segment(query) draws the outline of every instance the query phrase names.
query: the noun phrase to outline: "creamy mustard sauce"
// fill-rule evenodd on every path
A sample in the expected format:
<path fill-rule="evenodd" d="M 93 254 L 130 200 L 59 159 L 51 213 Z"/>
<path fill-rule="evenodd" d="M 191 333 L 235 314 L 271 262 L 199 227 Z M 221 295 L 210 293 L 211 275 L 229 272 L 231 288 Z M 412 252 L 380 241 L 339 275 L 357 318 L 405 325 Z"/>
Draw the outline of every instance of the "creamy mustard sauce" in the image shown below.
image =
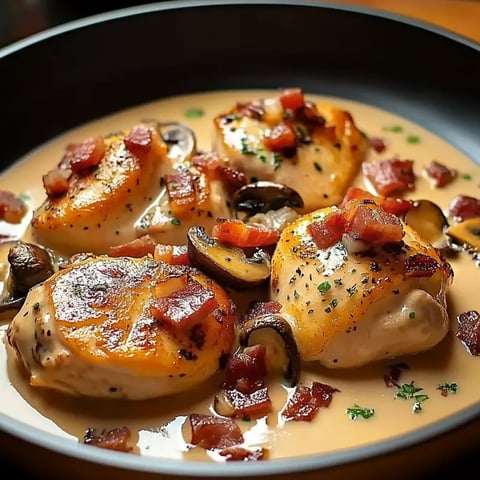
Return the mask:
<path fill-rule="evenodd" d="M 331 370 L 310 365 L 302 372 L 301 383 L 308 385 L 314 380 L 326 383 L 338 389 L 329 408 L 322 408 L 313 422 L 284 422 L 278 412 L 284 407 L 289 391 L 278 381 L 272 382 L 269 393 L 273 401 L 273 411 L 267 418 L 240 422 L 247 446 L 261 446 L 269 450 L 269 459 L 330 452 L 342 448 L 360 446 L 407 433 L 438 421 L 478 402 L 480 397 L 480 357 L 473 357 L 455 336 L 456 318 L 463 311 L 479 309 L 478 290 L 480 270 L 467 253 L 451 261 L 455 275 L 448 296 L 450 320 L 450 332 L 440 344 L 428 352 L 349 370 Z M 54 392 L 30 387 L 12 355 L 7 357 L 7 346 L 2 344 L 0 351 L 0 388 L 2 398 L 0 412 L 26 424 L 74 441 L 81 440 L 87 428 L 107 429 L 126 425 L 131 429 L 135 454 L 191 460 L 217 460 L 214 454 L 199 448 L 188 448 L 188 417 L 190 413 L 210 413 L 219 378 L 213 378 L 205 388 L 172 397 L 139 402 L 117 402 L 70 397 Z M 0 221 L 0 234 L 11 233 L 22 235 L 24 240 L 30 240 L 28 228 L 32 210 L 44 201 L 42 175 L 59 163 L 67 144 L 80 141 L 90 136 L 101 135 L 128 128 L 146 119 L 183 122 L 196 133 L 199 150 L 212 150 L 214 116 L 227 110 L 237 102 L 276 95 L 276 91 L 229 91 L 189 95 L 157 101 L 93 121 L 63 134 L 29 154 L 0 176 L 0 188 L 26 196 L 30 211 L 21 224 L 13 227 Z M 414 170 L 417 175 L 416 188 L 408 198 L 433 200 L 445 211 L 451 199 L 458 194 L 479 197 L 480 167 L 461 152 L 418 125 L 385 111 L 363 104 L 339 98 L 306 95 L 310 99 L 333 104 L 350 112 L 359 128 L 372 137 L 382 137 L 388 147 L 381 155 L 373 151 L 368 154 L 372 160 L 396 157 L 414 160 Z M 386 388 L 383 377 L 390 372 L 388 366 L 405 361 L 410 368 L 402 372 L 400 383 L 415 383 L 429 398 L 423 402 L 421 413 L 412 413 L 413 401 L 396 398 L 396 388 Z M 443 188 L 437 188 L 422 174 L 424 167 L 434 160 L 457 169 L 459 174 L 453 183 Z M 360 418 L 352 420 L 345 411 L 354 405 L 374 409 L 375 415 L 367 420 Z M 442 396 L 437 386 L 454 381 L 458 386 L 458 393 Z M 204 114 L 195 118 L 185 114 L 193 108 L 203 110 Z M 355 185 L 368 189 L 360 173 Z M 3 338 L 7 325 L 3 323 L 0 332 Z M 5 258 L 0 267 L 6 269 Z"/>

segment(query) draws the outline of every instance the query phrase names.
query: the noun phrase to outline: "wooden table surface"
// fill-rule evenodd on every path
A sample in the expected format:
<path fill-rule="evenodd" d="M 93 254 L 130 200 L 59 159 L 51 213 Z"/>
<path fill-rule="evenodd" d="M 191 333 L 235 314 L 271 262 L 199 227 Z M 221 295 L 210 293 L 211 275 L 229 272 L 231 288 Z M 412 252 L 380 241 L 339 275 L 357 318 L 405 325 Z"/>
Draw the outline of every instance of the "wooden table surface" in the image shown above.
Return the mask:
<path fill-rule="evenodd" d="M 337 0 L 337 3 L 355 4 L 399 14 L 410 17 L 433 24 L 456 33 L 480 43 L 480 0 Z"/>

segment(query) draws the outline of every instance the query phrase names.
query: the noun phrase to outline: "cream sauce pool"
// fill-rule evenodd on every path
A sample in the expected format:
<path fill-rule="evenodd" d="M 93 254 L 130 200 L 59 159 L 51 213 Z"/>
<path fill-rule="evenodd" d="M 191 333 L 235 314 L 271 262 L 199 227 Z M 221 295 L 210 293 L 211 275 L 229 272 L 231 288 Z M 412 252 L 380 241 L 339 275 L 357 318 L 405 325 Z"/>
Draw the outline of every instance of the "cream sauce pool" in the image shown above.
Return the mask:
<path fill-rule="evenodd" d="M 286 401 L 287 388 L 273 381 L 269 392 L 273 402 L 273 412 L 266 418 L 240 422 L 246 445 L 263 447 L 269 450 L 268 458 L 281 458 L 321 453 L 368 444 L 414 431 L 478 403 L 480 398 L 480 357 L 472 356 L 455 336 L 456 318 L 463 311 L 479 309 L 478 288 L 480 281 L 480 271 L 469 254 L 464 253 L 451 261 L 454 271 L 454 280 L 448 294 L 449 312 L 451 321 L 450 332 L 442 342 L 432 350 L 417 355 L 348 370 L 330 370 L 309 364 L 302 373 L 301 382 L 308 385 L 314 380 L 329 384 L 339 390 L 328 408 L 322 408 L 313 422 L 283 422 L 279 413 Z M 0 387 L 1 395 L 0 412 L 25 424 L 73 441 L 81 441 L 87 428 L 93 427 L 99 430 L 127 425 L 133 433 L 134 452 L 143 455 L 193 460 L 218 460 L 213 453 L 189 446 L 186 431 L 189 413 L 211 413 L 214 395 L 220 380 L 215 378 L 201 390 L 171 397 L 139 402 L 118 402 L 72 398 L 55 392 L 32 388 L 20 371 L 13 355 L 7 356 L 7 346 L 3 343 L 0 352 Z M 43 202 L 44 196 L 42 175 L 59 163 L 67 144 L 80 141 L 90 136 L 103 135 L 130 127 L 146 119 L 183 122 L 196 133 L 199 150 L 212 150 L 213 116 L 227 110 L 237 102 L 276 95 L 276 91 L 251 91 L 204 92 L 161 100 L 98 119 L 67 132 L 35 150 L 0 176 L 0 189 L 12 191 L 25 197 L 31 211 Z M 359 128 L 370 136 L 384 138 L 388 147 L 383 153 L 369 152 L 371 160 L 395 157 L 414 160 L 414 170 L 417 174 L 416 189 L 408 198 L 433 200 L 445 211 L 451 199 L 458 193 L 478 197 L 480 167 L 458 150 L 420 126 L 378 108 L 340 98 L 307 95 L 307 98 L 333 104 L 350 112 Z M 419 413 L 413 413 L 411 400 L 396 398 L 396 389 L 386 387 L 383 377 L 389 373 L 389 366 L 402 361 L 410 367 L 403 371 L 400 383 L 415 383 L 428 397 Z M 420 173 L 433 159 L 459 171 L 456 180 L 444 188 L 436 188 Z M 0 221 L 0 234 L 14 232 L 29 240 L 28 226 L 31 216 L 27 215 L 22 224 L 13 227 Z M 345 411 L 354 405 L 374 409 L 375 413 L 371 418 L 352 420 Z M 458 385 L 457 393 L 443 396 L 437 386 L 452 382 Z M 357 185 L 367 189 L 360 174 L 356 181 Z M 0 332 L 3 337 L 8 324 L 4 321 Z M 0 268 L 6 268 L 6 259 L 2 258 Z"/>

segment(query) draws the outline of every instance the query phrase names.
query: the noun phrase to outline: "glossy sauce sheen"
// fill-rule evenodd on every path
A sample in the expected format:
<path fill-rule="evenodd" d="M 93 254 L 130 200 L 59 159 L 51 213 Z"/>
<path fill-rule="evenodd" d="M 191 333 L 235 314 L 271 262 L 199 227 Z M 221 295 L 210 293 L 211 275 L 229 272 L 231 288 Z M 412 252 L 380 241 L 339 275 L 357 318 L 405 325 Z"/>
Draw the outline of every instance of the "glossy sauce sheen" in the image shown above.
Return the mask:
<path fill-rule="evenodd" d="M 348 370 L 331 370 L 310 365 L 303 369 L 301 383 L 309 385 L 314 379 L 338 389 L 329 408 L 322 408 L 313 422 L 283 422 L 279 413 L 287 400 L 288 390 L 277 380 L 272 382 L 269 392 L 275 408 L 268 418 L 240 422 L 247 446 L 261 446 L 269 450 L 268 459 L 330 452 L 337 449 L 364 445 L 410 432 L 440 420 L 478 402 L 480 397 L 480 357 L 473 357 L 455 336 L 457 316 L 464 311 L 479 309 L 478 290 L 480 271 L 468 254 L 463 253 L 451 262 L 454 272 L 454 280 L 448 294 L 450 330 L 445 339 L 432 350 L 421 354 Z M 195 460 L 219 459 L 200 448 L 189 448 L 188 414 L 193 413 L 209 413 L 220 378 L 213 378 L 205 388 L 172 397 L 139 402 L 118 402 L 74 398 L 57 393 L 30 387 L 14 361 L 7 362 L 6 345 L 0 349 L 0 388 L 2 398 L 0 412 L 27 424 L 73 441 L 81 440 L 87 428 L 108 429 L 125 425 L 131 428 L 135 452 L 143 455 Z M 45 199 L 41 176 L 59 162 L 67 144 L 89 137 L 129 128 L 143 120 L 178 121 L 190 126 L 196 134 L 199 149 L 209 151 L 212 147 L 214 116 L 227 110 L 237 102 L 276 95 L 277 91 L 234 91 L 191 95 L 162 100 L 97 120 L 68 132 L 33 152 L 0 177 L 0 188 L 29 196 L 28 205 L 32 210 Z M 433 200 L 445 211 L 451 199 L 458 193 L 478 197 L 480 168 L 459 151 L 419 126 L 389 113 L 367 105 L 336 98 L 307 95 L 308 99 L 329 103 L 350 111 L 359 128 L 369 136 L 385 138 L 387 149 L 380 154 L 370 151 L 370 159 L 376 160 L 396 157 L 415 160 L 416 188 L 408 198 Z M 429 398 L 424 402 L 420 413 L 412 413 L 412 401 L 395 398 L 396 388 L 387 388 L 383 377 L 389 373 L 389 365 L 406 362 L 410 368 L 403 371 L 399 383 L 415 383 Z M 457 179 L 446 187 L 437 190 L 422 173 L 425 166 L 434 160 L 459 170 Z M 353 420 L 346 414 L 346 409 L 355 405 L 375 410 L 374 416 L 367 420 L 360 418 Z M 459 386 L 456 394 L 441 395 L 438 385 L 455 381 Z M 28 214 L 23 223 L 13 228 L 29 241 L 28 226 L 30 218 Z M 189 118 L 184 114 L 192 108 L 204 110 L 204 116 Z M 11 232 L 12 227 L 0 222 L 0 233 Z M 355 185 L 366 187 L 360 174 Z M 0 329 L 3 336 L 7 326 L 4 322 Z"/>

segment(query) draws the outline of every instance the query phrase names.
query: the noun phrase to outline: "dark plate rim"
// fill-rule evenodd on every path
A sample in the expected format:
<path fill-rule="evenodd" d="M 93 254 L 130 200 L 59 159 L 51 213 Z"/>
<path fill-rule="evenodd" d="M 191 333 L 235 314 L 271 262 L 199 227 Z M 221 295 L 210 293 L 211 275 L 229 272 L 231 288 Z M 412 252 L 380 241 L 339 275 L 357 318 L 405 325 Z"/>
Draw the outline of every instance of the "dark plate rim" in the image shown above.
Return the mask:
<path fill-rule="evenodd" d="M 97 448 L 74 442 L 68 442 L 56 435 L 25 424 L 0 412 L 0 430 L 36 446 L 77 459 L 131 471 L 213 478 L 252 475 L 260 476 L 312 471 L 337 467 L 374 458 L 416 446 L 464 426 L 480 417 L 480 402 L 430 425 L 400 436 L 359 447 L 354 447 L 331 453 L 303 457 L 269 460 L 262 462 L 235 462 L 215 464 L 215 469 L 210 462 L 198 462 L 164 459 L 160 463 L 156 457 L 127 455 L 123 453 Z M 235 6 L 278 5 L 293 7 L 307 7 L 336 10 L 350 13 L 367 15 L 397 22 L 441 36 L 480 52 L 480 43 L 441 27 L 406 16 L 378 9 L 345 3 L 301 0 L 175 0 L 165 3 L 152 3 L 110 11 L 61 24 L 12 43 L 0 49 L 0 60 L 38 43 L 67 32 L 118 19 L 157 12 L 191 8 L 198 8 L 214 6 Z"/>

